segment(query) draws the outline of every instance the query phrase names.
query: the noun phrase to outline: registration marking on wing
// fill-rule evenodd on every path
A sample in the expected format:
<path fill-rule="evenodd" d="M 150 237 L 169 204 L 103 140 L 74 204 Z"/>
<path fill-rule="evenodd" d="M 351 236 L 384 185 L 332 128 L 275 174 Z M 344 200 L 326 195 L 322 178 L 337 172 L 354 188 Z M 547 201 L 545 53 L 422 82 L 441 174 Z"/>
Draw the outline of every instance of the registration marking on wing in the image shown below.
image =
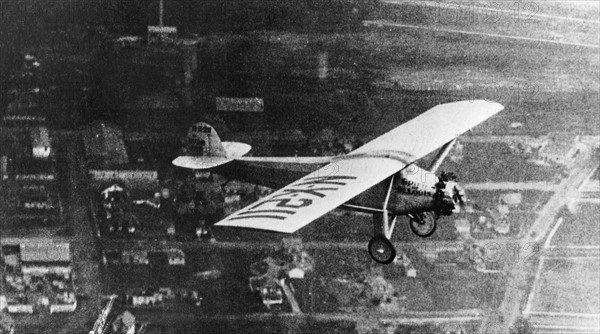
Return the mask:
<path fill-rule="evenodd" d="M 285 187 L 225 218 L 215 225 L 220 226 L 241 227 L 287 233 L 292 233 L 345 203 L 354 197 L 405 167 L 406 163 L 398 160 L 382 157 L 363 156 L 337 160 L 290 184 Z"/>
<path fill-rule="evenodd" d="M 296 209 L 312 205 L 314 198 L 324 198 L 328 192 L 337 191 L 348 183 L 348 180 L 354 180 L 358 177 L 337 175 L 339 176 L 311 177 L 301 180 L 301 182 L 291 184 L 274 195 L 270 198 L 259 202 L 237 213 L 237 216 L 229 218 L 229 220 L 236 220 L 252 218 L 259 218 L 281 220 L 296 213 Z M 275 208 L 271 209 L 264 209 L 264 207 L 272 207 L 274 203 Z"/>

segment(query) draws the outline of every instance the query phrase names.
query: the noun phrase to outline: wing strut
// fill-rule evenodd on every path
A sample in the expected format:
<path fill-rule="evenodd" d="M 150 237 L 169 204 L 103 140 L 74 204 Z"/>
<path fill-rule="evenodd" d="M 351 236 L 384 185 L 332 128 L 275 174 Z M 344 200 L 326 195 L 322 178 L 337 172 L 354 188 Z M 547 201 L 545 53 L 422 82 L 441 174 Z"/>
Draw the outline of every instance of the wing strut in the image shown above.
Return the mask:
<path fill-rule="evenodd" d="M 395 225 L 398 216 L 394 216 L 394 217 L 390 223 L 390 215 L 387 209 L 392 190 L 394 183 L 395 175 L 392 175 L 390 179 L 388 190 L 386 196 L 384 200 L 382 209 L 383 209 L 382 219 L 381 224 L 382 222 L 382 230 L 383 234 L 388 240 L 391 238 Z"/>
<path fill-rule="evenodd" d="M 434 173 L 435 173 L 454 145 L 457 139 L 456 138 L 445 144 L 439 149 L 437 154 L 436 156 L 431 163 L 428 169 L 430 171 Z"/>

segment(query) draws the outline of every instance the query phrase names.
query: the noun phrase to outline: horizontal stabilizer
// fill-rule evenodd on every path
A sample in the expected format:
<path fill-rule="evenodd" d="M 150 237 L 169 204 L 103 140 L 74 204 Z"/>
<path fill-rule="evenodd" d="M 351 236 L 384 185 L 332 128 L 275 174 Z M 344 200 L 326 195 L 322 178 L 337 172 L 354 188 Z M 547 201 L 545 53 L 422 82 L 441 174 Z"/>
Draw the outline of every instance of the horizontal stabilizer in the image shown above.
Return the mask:
<path fill-rule="evenodd" d="M 193 169 L 202 170 L 210 169 L 224 164 L 234 160 L 234 158 L 218 157 L 200 156 L 180 156 L 172 161 L 172 164 L 178 167 Z"/>
<path fill-rule="evenodd" d="M 173 165 L 180 167 L 199 170 L 205 170 L 217 167 L 234 160 L 246 154 L 251 150 L 251 146 L 245 143 L 233 142 L 222 142 L 223 149 L 224 149 L 228 157 L 212 156 L 181 156 L 172 161 Z"/>
<path fill-rule="evenodd" d="M 230 158 L 239 157 L 243 156 L 248 153 L 251 149 L 252 148 L 250 145 L 243 143 L 237 142 L 233 142 L 223 141 L 222 144 L 226 152 L 227 157 Z"/>

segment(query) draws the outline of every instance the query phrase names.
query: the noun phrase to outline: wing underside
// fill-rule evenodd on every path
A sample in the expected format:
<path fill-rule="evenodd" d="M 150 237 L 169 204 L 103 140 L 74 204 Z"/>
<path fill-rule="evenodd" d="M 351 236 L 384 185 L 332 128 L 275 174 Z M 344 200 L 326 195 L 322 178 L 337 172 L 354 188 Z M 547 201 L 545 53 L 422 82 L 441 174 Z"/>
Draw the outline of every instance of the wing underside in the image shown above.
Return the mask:
<path fill-rule="evenodd" d="M 405 167 L 406 163 L 397 160 L 380 157 L 362 157 L 352 159 L 335 161 L 296 181 L 260 200 L 234 213 L 216 224 L 218 226 L 230 226 L 273 231 L 287 233 L 292 233 L 339 206 Z"/>

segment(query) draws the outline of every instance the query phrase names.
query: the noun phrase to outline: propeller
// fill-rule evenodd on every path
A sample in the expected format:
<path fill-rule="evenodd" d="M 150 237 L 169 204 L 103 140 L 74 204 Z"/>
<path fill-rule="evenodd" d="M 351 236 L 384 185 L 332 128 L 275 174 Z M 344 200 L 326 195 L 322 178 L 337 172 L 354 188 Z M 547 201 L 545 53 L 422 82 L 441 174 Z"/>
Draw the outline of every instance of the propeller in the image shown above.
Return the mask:
<path fill-rule="evenodd" d="M 439 177 L 438 178 L 440 181 L 441 182 L 456 181 L 457 179 L 457 178 L 456 174 L 452 172 L 448 172 L 442 171 Z"/>
<path fill-rule="evenodd" d="M 465 205 L 467 201 L 465 192 L 463 188 L 456 183 L 457 177 L 456 173 L 442 171 L 438 178 L 438 182 L 436 185 L 437 190 L 442 191 L 445 189 L 448 182 L 453 182 L 452 196 L 453 202 L 461 206 Z"/>
<path fill-rule="evenodd" d="M 453 195 L 452 197 L 455 203 L 460 204 L 458 205 L 463 206 L 465 205 L 467 201 L 466 194 L 464 188 L 463 188 L 456 183 L 453 188 Z"/>

